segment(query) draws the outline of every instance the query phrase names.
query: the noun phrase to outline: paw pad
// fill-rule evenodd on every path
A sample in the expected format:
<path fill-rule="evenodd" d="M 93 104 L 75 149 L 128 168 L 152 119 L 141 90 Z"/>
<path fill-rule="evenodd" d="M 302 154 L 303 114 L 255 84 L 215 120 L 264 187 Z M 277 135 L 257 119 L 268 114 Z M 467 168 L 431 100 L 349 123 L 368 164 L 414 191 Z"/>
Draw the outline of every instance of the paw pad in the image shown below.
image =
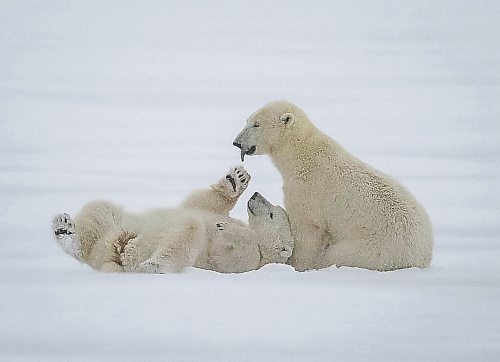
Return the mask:
<path fill-rule="evenodd" d="M 75 232 L 74 227 L 74 223 L 70 216 L 68 214 L 64 213 L 55 217 L 53 221 L 53 231 L 56 238 L 60 238 L 66 236 L 73 235 Z"/>
<path fill-rule="evenodd" d="M 233 167 L 225 177 L 222 181 L 225 181 L 225 187 L 227 195 L 232 198 L 239 197 L 246 189 L 251 178 L 250 176 L 243 167 Z"/>
<path fill-rule="evenodd" d="M 81 246 L 80 241 L 75 232 L 75 225 L 73 221 L 69 215 L 65 213 L 58 215 L 53 219 L 52 229 L 53 227 L 53 234 L 58 244 L 69 254 L 80 260 L 81 256 Z"/>

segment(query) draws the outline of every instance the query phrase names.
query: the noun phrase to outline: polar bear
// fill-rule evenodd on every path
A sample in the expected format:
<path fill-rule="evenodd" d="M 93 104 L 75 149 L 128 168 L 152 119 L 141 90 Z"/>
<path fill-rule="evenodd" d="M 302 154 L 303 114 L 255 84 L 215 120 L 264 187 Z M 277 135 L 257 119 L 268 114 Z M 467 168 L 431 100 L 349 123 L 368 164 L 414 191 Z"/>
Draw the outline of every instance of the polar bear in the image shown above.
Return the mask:
<path fill-rule="evenodd" d="M 273 205 L 258 193 L 254 194 L 247 203 L 249 225 L 230 217 L 229 213 L 250 181 L 250 175 L 241 167 L 234 167 L 219 181 L 208 189 L 195 191 L 177 208 L 151 210 L 142 214 L 132 214 L 109 202 L 97 201 L 87 204 L 73 220 L 68 214 L 60 214 L 53 219 L 53 232 L 57 242 L 68 254 L 100 271 L 158 273 L 176 272 L 190 266 L 226 273 L 238 273 L 257 269 L 266 263 L 285 263 L 292 253 L 293 247 L 293 239 L 287 214 L 283 208 Z"/>
<path fill-rule="evenodd" d="M 424 268 L 429 266 L 432 256 L 433 238 L 430 220 L 425 210 L 403 186 L 395 180 L 364 163 L 349 153 L 331 138 L 317 129 L 300 108 L 288 102 L 281 101 L 268 104 L 251 115 L 232 144 L 240 148 L 242 162 L 246 155 L 257 155 L 268 154 L 282 176 L 285 208 L 289 216 L 295 243 L 294 252 L 288 262 L 299 271 L 322 268 L 333 265 L 358 267 L 381 271 L 412 267 Z"/>

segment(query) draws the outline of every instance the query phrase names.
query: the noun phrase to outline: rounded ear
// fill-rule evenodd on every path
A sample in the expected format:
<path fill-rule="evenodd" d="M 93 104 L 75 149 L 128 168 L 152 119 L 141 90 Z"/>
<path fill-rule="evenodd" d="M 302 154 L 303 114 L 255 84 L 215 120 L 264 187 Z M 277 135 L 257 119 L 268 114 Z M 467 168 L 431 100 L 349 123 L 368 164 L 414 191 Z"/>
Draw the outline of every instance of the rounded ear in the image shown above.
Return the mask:
<path fill-rule="evenodd" d="M 285 112 L 280 118 L 280 122 L 281 122 L 286 126 L 290 126 L 294 121 L 294 116 L 292 113 L 288 112 Z"/>

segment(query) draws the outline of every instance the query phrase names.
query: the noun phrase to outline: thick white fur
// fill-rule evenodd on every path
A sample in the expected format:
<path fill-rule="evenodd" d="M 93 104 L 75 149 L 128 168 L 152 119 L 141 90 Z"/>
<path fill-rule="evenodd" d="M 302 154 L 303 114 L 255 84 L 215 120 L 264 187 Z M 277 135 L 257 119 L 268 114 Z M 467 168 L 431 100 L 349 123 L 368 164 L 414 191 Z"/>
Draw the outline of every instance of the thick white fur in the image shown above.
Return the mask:
<path fill-rule="evenodd" d="M 317 129 L 300 108 L 288 102 L 273 102 L 260 109 L 250 116 L 246 126 L 236 138 L 234 144 L 242 149 L 242 154 L 268 154 L 282 175 L 285 207 L 289 216 L 295 241 L 295 248 L 289 263 L 300 271 L 325 267 L 332 265 L 358 267 L 382 271 L 411 267 L 428 267 L 432 256 L 433 238 L 430 220 L 425 210 L 403 186 L 391 177 L 367 165 L 345 150 L 331 138 Z"/>
<path fill-rule="evenodd" d="M 208 189 L 195 191 L 177 208 L 151 210 L 142 214 L 132 214 L 109 202 L 97 201 L 86 204 L 73 220 L 65 213 L 54 218 L 54 231 L 63 230 L 71 235 L 56 235 L 56 239 L 66 252 L 95 269 L 101 271 L 118 272 L 122 271 L 131 272 L 159 273 L 176 272 L 187 266 L 192 266 L 227 273 L 243 272 L 256 269 L 266 263 L 285 263 L 292 252 L 293 240 L 287 215 L 281 207 L 268 204 L 277 212 L 281 212 L 281 218 L 259 218 L 249 211 L 250 226 L 230 217 L 229 213 L 251 178 L 243 168 L 233 168 L 229 174 L 234 177 L 234 185 L 225 177 Z M 267 200 L 257 202 L 252 199 L 249 203 L 249 210 L 252 202 L 254 209 L 267 205 Z"/>

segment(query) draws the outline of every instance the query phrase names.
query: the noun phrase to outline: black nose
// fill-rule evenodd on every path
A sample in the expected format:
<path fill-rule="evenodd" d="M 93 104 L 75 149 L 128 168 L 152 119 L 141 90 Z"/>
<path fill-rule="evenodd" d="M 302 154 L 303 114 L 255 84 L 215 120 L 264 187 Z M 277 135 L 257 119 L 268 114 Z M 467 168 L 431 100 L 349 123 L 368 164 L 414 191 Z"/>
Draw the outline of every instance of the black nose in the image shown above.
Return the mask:
<path fill-rule="evenodd" d="M 242 147 L 242 145 L 241 144 L 237 142 L 233 142 L 233 145 L 241 149 Z"/>

